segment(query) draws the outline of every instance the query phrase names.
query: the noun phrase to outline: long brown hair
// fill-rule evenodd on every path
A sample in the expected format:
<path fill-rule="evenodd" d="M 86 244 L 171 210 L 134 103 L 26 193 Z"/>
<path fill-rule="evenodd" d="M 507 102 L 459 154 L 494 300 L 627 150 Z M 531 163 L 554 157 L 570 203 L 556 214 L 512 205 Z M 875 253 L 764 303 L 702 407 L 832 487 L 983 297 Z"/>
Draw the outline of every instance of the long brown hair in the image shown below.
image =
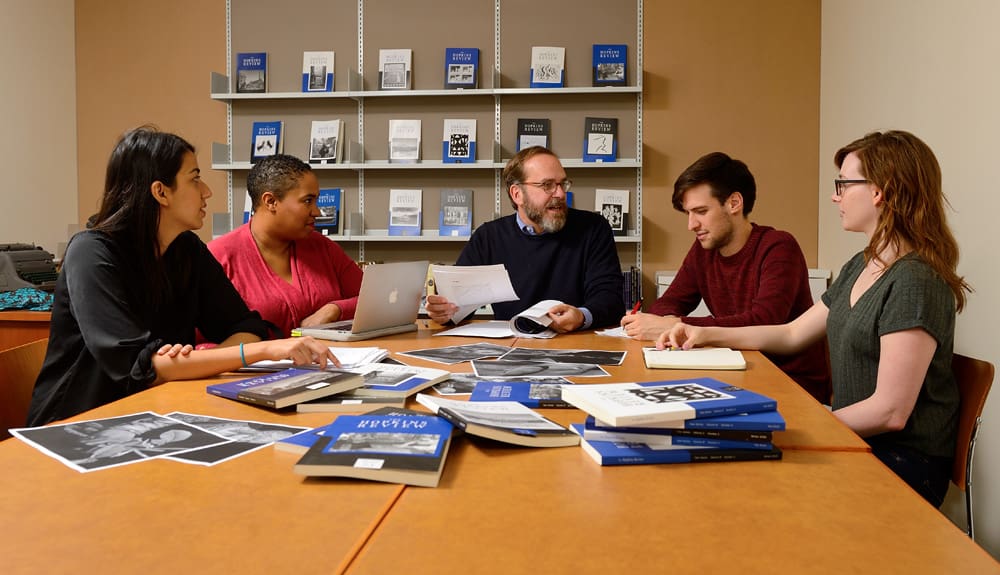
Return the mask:
<path fill-rule="evenodd" d="M 882 191 L 883 204 L 874 233 L 864 251 L 866 261 L 876 260 L 885 265 L 879 255 L 888 247 L 899 253 L 904 243 L 910 246 L 949 285 L 955 297 L 958 311 L 962 310 L 966 302 L 966 293 L 972 289 L 956 271 L 959 254 L 958 245 L 947 223 L 945 209 L 949 205 L 942 190 L 942 178 L 939 164 L 932 150 L 921 140 L 909 132 L 901 131 L 872 132 L 838 150 L 835 155 L 835 164 L 840 168 L 847 155 L 855 153 L 860 161 L 862 175 Z"/>

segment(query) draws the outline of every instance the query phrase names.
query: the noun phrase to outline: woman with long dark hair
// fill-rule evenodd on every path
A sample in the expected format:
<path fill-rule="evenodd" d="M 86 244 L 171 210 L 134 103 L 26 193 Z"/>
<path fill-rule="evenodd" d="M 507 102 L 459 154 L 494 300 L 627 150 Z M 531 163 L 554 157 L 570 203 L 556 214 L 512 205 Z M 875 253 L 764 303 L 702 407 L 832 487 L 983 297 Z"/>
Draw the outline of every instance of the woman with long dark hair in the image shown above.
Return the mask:
<path fill-rule="evenodd" d="M 266 341 L 270 326 L 255 312 L 250 311 L 203 243 L 191 230 L 202 228 L 210 188 L 202 182 L 194 147 L 178 136 L 144 126 L 121 136 L 107 165 L 105 189 L 99 211 L 90 221 L 89 229 L 76 234 L 69 242 L 56 287 L 47 354 L 33 393 L 27 425 L 36 426 L 79 413 L 170 380 L 206 377 L 264 359 L 292 359 L 296 364 L 338 362 L 326 344 L 307 338 Z M 193 351 L 196 330 L 219 347 Z"/>

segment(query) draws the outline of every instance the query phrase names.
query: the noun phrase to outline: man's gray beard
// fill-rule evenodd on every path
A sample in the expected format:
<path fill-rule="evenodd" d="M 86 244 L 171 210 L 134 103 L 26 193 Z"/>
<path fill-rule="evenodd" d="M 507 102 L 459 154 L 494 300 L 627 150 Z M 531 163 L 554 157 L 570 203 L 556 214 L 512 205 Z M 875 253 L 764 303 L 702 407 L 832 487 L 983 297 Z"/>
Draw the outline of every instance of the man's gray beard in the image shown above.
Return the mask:
<path fill-rule="evenodd" d="M 525 211 L 530 221 L 540 226 L 545 233 L 554 233 L 559 231 L 564 227 L 566 219 L 566 211 L 559 216 L 550 216 L 546 211 L 548 202 L 539 210 L 530 205 L 525 202 Z"/>

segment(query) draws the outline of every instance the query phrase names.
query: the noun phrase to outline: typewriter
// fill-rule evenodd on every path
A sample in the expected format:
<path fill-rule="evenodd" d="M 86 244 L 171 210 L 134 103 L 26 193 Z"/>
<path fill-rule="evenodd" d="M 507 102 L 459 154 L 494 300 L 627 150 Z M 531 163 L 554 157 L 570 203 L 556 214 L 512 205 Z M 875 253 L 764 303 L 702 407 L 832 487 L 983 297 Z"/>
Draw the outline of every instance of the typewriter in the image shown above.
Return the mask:
<path fill-rule="evenodd" d="M 54 291 L 58 273 L 54 260 L 54 255 L 39 246 L 23 243 L 0 244 L 0 291 L 10 291 L 24 287 L 33 287 L 50 292 Z"/>

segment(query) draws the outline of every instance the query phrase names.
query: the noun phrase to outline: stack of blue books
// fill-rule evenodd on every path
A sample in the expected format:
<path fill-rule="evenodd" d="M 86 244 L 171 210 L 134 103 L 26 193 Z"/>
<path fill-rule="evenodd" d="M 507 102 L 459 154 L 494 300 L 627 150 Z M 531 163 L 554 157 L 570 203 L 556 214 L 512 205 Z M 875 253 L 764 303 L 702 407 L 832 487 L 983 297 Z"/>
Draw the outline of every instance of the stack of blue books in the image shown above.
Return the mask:
<path fill-rule="evenodd" d="M 615 465 L 736 461 L 781 459 L 781 451 L 772 443 L 772 432 L 785 430 L 785 420 L 777 410 L 777 402 L 769 397 L 710 378 L 689 379 L 638 383 L 566 386 L 563 390 L 562 399 L 589 414 L 585 423 L 571 426 L 582 438 L 581 446 L 599 465 Z"/>

